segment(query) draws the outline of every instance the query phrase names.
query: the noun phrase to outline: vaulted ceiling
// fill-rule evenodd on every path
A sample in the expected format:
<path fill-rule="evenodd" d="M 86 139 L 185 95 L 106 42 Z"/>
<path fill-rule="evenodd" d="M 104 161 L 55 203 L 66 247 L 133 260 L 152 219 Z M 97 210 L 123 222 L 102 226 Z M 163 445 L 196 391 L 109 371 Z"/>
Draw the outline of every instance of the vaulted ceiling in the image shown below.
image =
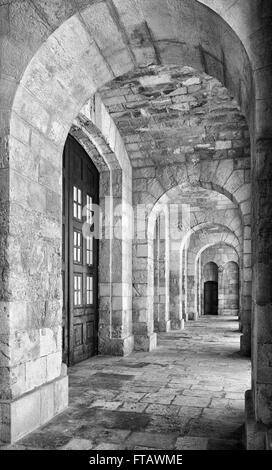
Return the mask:
<path fill-rule="evenodd" d="M 182 163 L 204 159 L 240 158 L 249 155 L 249 144 L 247 124 L 236 102 L 220 82 L 204 73 L 199 73 L 190 67 L 168 66 L 157 66 L 151 65 L 137 70 L 114 80 L 100 90 L 101 97 L 123 138 L 133 166 L 157 166 L 175 162 Z M 233 148 L 223 144 L 218 145 L 217 141 L 228 140 L 228 132 L 237 131 L 237 145 Z"/>

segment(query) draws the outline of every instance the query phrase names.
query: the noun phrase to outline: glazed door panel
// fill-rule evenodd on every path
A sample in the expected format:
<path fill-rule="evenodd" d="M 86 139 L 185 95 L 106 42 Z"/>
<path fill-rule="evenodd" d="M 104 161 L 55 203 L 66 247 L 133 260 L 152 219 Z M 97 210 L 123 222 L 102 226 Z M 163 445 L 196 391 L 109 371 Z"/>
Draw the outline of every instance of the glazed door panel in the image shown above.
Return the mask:
<path fill-rule="evenodd" d="M 99 194 L 99 173 L 84 150 L 72 137 L 68 136 L 64 151 L 63 176 L 64 199 L 63 204 L 64 209 L 63 222 L 63 288 L 64 296 L 63 319 L 63 359 L 69 366 L 97 354 L 98 318 L 98 304 L 97 300 L 98 284 L 98 241 L 92 237 L 84 238 L 82 228 L 84 223 L 90 221 L 92 204 L 98 204 Z M 87 207 L 86 213 L 82 210 L 86 205 Z"/>

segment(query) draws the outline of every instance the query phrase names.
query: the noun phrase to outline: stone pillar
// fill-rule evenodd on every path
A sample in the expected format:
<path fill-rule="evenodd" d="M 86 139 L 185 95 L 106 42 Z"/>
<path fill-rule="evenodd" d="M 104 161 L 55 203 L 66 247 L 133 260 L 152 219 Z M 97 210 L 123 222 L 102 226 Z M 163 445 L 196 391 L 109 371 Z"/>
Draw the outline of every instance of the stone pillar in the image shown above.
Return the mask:
<path fill-rule="evenodd" d="M 254 409 L 256 421 L 272 426 L 272 314 L 272 240 L 271 238 L 272 228 L 272 152 L 271 139 L 258 138 L 255 147 L 255 164 L 253 168 L 253 192 L 254 196 L 253 205 L 253 266 L 254 276 L 253 305 L 253 353 L 252 357 L 253 371 L 253 389 Z"/>
<path fill-rule="evenodd" d="M 150 351 L 156 348 L 157 344 L 157 336 L 154 332 L 154 311 L 153 307 L 154 295 L 154 268 L 153 245 L 153 239 L 149 244 L 147 240 L 139 240 L 133 247 L 134 252 L 133 259 L 133 285 L 134 289 L 133 304 L 133 327 L 135 350 L 140 351 Z"/>
<path fill-rule="evenodd" d="M 196 287 L 195 268 L 195 253 L 191 250 L 189 250 L 187 256 L 187 305 L 188 319 L 191 320 L 195 320 L 196 316 L 195 311 L 195 291 Z"/>
<path fill-rule="evenodd" d="M 188 321 L 189 320 L 188 309 L 188 245 L 186 244 L 184 248 L 184 256 L 183 271 L 183 275 L 184 295 L 184 302 L 183 317 L 184 321 Z"/>
<path fill-rule="evenodd" d="M 252 390 L 247 391 L 245 399 L 246 417 L 246 446 L 248 450 L 260 450 L 265 449 L 265 431 L 272 427 L 272 337 L 272 288 L 272 245 L 271 241 L 272 225 L 272 149 L 271 144 L 272 138 L 258 137 L 255 142 L 253 149 L 253 165 L 252 169 L 253 191 L 253 220 L 252 231 L 253 253 L 253 289 L 252 293 L 253 303 L 252 330 Z M 261 114 L 257 114 L 261 127 L 263 126 L 263 118 Z"/>
<path fill-rule="evenodd" d="M 62 365 L 62 288 L 61 271 L 62 211 L 61 207 L 62 195 L 61 173 L 62 169 L 62 150 L 14 115 L 13 135 L 9 140 L 9 168 L 1 169 L 0 213 L 2 282 L 1 287 L 0 320 L 0 442 L 13 442 L 50 420 L 68 406 L 68 382 L 66 366 Z"/>
<path fill-rule="evenodd" d="M 182 308 L 181 301 L 182 303 L 181 293 L 180 289 L 182 288 L 181 277 L 181 267 L 182 257 L 180 253 L 180 247 L 181 243 L 171 240 L 170 243 L 170 286 L 169 290 L 170 298 L 170 310 L 171 330 L 180 330 L 183 326 L 182 312 Z"/>
<path fill-rule="evenodd" d="M 251 227 L 248 225 L 244 225 L 243 257 L 241 261 L 241 273 L 242 277 L 241 288 L 241 303 L 240 322 L 242 335 L 240 341 L 240 349 L 242 354 L 246 356 L 250 357 L 251 353 L 251 339 L 252 333 L 251 329 L 252 325 L 252 256 Z M 244 215 L 244 223 L 246 223 L 248 217 Z"/>
<path fill-rule="evenodd" d="M 204 285 L 205 281 L 204 276 L 204 267 L 202 258 L 200 257 L 201 270 L 200 281 L 200 301 L 201 315 L 203 315 L 205 314 L 204 301 Z"/>
<path fill-rule="evenodd" d="M 239 268 L 237 263 L 232 261 L 225 264 L 222 272 L 223 276 L 222 283 L 222 292 L 223 296 L 222 309 L 222 315 L 238 315 L 239 309 Z M 220 273 L 220 267 L 219 270 Z M 220 282 L 219 285 L 220 288 Z"/>
<path fill-rule="evenodd" d="M 202 300 L 202 269 L 201 256 L 199 256 L 198 265 L 198 303 L 198 316 L 199 316 L 203 315 Z"/>
<path fill-rule="evenodd" d="M 218 269 L 218 315 L 223 315 L 224 313 L 224 300 L 225 296 L 224 295 L 224 270 L 223 266 L 219 266 Z"/>
<path fill-rule="evenodd" d="M 134 231 L 135 235 L 133 245 L 133 267 L 132 274 L 133 294 L 132 313 L 135 350 L 140 351 L 150 351 L 157 347 L 157 335 L 154 331 L 154 242 L 156 215 L 151 217 L 152 207 L 145 204 L 139 204 L 134 207 L 135 224 Z M 133 182 L 133 186 L 142 189 L 142 181 L 139 187 L 139 183 L 136 178 Z"/>
<path fill-rule="evenodd" d="M 126 215 L 126 210 L 122 208 L 125 200 L 124 193 L 124 181 L 126 181 L 126 177 L 121 169 L 116 169 L 109 172 L 104 172 L 100 174 L 100 195 L 101 207 L 105 215 L 100 246 L 99 279 L 99 353 L 106 355 L 118 355 L 122 356 L 131 353 L 134 347 L 134 339 L 132 333 L 132 308 L 131 265 L 132 257 L 131 250 L 132 236 L 130 232 L 131 225 L 131 221 L 126 219 L 132 217 L 131 213 Z"/>
<path fill-rule="evenodd" d="M 164 274 L 164 281 L 165 285 L 164 289 L 165 303 L 165 310 L 164 314 L 165 324 L 165 331 L 170 331 L 171 327 L 170 312 L 170 229 L 169 210 L 164 218 L 165 224 L 165 232 L 164 230 L 165 235 L 164 248 L 165 253 Z"/>
<path fill-rule="evenodd" d="M 194 249 L 190 249 L 187 256 L 188 260 L 187 261 L 187 302 L 188 320 L 196 320 L 201 314 L 201 304 L 200 299 L 201 291 L 200 293 L 201 285 L 201 256 L 194 251 Z"/>
<path fill-rule="evenodd" d="M 267 3 L 267 9 L 263 8 L 262 13 L 259 18 L 259 28 L 250 36 L 251 48 L 254 52 L 255 61 L 254 78 L 256 98 L 251 130 L 252 144 L 252 169 L 251 173 L 252 183 L 252 264 L 253 268 L 252 291 L 252 389 L 247 395 L 246 408 L 249 418 L 251 410 L 254 421 L 253 436 L 258 432 L 258 439 L 252 439 L 252 428 L 250 420 L 246 420 L 247 449 L 264 449 L 265 445 L 262 432 L 263 426 L 272 427 L 272 287 L 272 153 L 272 130 L 271 57 L 267 52 L 271 50 L 271 3 Z"/>
<path fill-rule="evenodd" d="M 195 319 L 197 320 L 200 315 L 201 315 L 200 304 L 200 278 L 201 274 L 200 261 L 200 256 L 197 256 L 197 257 L 195 261 L 195 300 L 194 298 L 195 304 L 194 310 L 195 312 Z"/>
<path fill-rule="evenodd" d="M 156 240 L 157 251 L 155 250 L 157 257 L 155 260 L 155 270 L 157 266 L 157 278 L 155 274 L 155 280 L 157 280 L 155 295 L 155 300 L 157 296 L 157 303 L 154 302 L 157 310 L 154 314 L 154 319 L 155 331 L 166 332 L 170 330 L 169 307 L 169 233 L 168 212 L 165 216 L 161 215 L 157 220 L 158 224 L 158 230 Z"/>
<path fill-rule="evenodd" d="M 157 332 L 159 331 L 159 326 L 160 304 L 160 247 L 161 249 L 160 242 L 160 229 L 159 218 L 157 218 L 155 226 L 155 236 L 153 246 L 154 254 L 153 252 L 154 260 L 154 331 Z"/>

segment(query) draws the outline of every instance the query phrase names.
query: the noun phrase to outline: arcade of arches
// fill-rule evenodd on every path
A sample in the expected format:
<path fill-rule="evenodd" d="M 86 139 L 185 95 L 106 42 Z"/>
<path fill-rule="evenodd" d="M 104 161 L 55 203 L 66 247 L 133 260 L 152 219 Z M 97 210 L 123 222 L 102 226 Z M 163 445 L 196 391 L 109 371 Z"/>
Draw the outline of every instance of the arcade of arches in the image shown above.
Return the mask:
<path fill-rule="evenodd" d="M 1 266 L 0 303 L 0 442 L 12 443 L 44 424 L 68 406 L 68 367 L 94 355 L 121 356 L 156 350 L 158 336 L 184 331 L 200 319 L 235 316 L 240 335 L 240 355 L 252 358 L 252 389 L 245 391 L 245 434 L 247 449 L 264 449 L 270 446 L 272 419 L 272 250 L 271 235 L 272 165 L 271 26 L 272 8 L 270 0 L 104 0 L 10 1 L 0 2 L 0 97 L 1 101 L 0 122 L 0 262 Z M 95 238 L 83 233 L 96 226 Z"/>

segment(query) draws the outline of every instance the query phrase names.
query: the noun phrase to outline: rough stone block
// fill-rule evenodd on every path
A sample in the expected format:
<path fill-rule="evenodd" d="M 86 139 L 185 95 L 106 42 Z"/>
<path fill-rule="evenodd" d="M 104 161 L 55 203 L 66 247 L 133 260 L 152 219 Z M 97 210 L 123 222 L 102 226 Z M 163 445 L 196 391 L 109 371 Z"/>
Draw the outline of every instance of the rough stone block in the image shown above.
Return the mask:
<path fill-rule="evenodd" d="M 11 441 L 14 442 L 27 433 L 32 431 L 37 428 L 40 424 L 40 392 L 37 390 L 32 393 L 26 395 L 11 404 Z"/>
<path fill-rule="evenodd" d="M 154 333 L 150 335 L 142 335 L 134 334 L 134 347 L 135 351 L 147 351 L 145 352 L 151 351 L 157 347 L 157 335 L 158 334 Z"/>
<path fill-rule="evenodd" d="M 71 439 L 68 443 L 58 449 L 61 450 L 67 450 L 80 451 L 84 451 L 88 450 L 93 449 L 93 443 L 91 440 L 83 439 L 79 439 L 73 438 L 75 439 Z"/>
<path fill-rule="evenodd" d="M 30 390 L 35 388 L 41 385 L 46 382 L 46 357 L 42 357 L 35 360 L 30 361 L 26 362 L 25 366 L 26 386 L 26 390 Z"/>
<path fill-rule="evenodd" d="M 199 77 L 192 77 L 187 79 L 183 81 L 182 80 L 182 85 L 186 87 L 194 85 L 197 85 L 201 83 Z"/>
<path fill-rule="evenodd" d="M 247 450 L 265 450 L 265 433 L 266 429 L 255 421 L 253 406 L 252 397 L 252 391 L 248 390 L 245 395 L 245 444 Z"/>
<path fill-rule="evenodd" d="M 208 438 L 187 436 L 185 437 L 178 438 L 175 447 L 175 449 L 180 450 L 207 450 L 208 446 Z"/>
<path fill-rule="evenodd" d="M 135 336 L 131 335 L 125 338 L 110 338 L 108 337 L 102 338 L 100 334 L 99 343 L 99 352 L 104 355 L 121 356 L 127 356 L 133 351 L 134 347 L 134 337 Z"/>
<path fill-rule="evenodd" d="M 61 377 L 53 383 L 54 389 L 54 415 L 58 414 L 59 413 L 68 406 L 68 375 Z"/>
<path fill-rule="evenodd" d="M 7 401 L 4 403 L 0 401 L 0 442 L 9 443 L 14 443 L 25 435 L 31 432 L 54 417 L 55 413 L 59 413 L 67 407 L 68 401 L 68 380 L 67 376 L 62 376 L 52 383 L 43 385 L 37 388 L 33 391 L 29 392 L 14 400 Z"/>
<path fill-rule="evenodd" d="M 46 328 L 42 328 L 40 331 L 40 353 L 41 357 L 44 356 L 54 353 L 60 349 L 61 345 L 61 337 L 62 331 L 61 327 L 57 327 L 53 329 Z"/>
<path fill-rule="evenodd" d="M 31 129 L 29 125 L 24 121 L 17 116 L 17 114 L 13 113 L 12 120 L 13 125 L 12 128 L 12 135 L 20 141 L 26 144 L 28 144 L 30 139 L 30 131 Z"/>
<path fill-rule="evenodd" d="M 60 376 L 61 370 L 62 357 L 62 353 L 60 351 L 55 353 L 47 355 L 46 357 L 47 365 L 47 381 L 51 381 Z"/>
<path fill-rule="evenodd" d="M 40 399 L 41 401 L 40 406 L 41 404 L 41 414 L 40 418 L 41 424 L 42 425 L 51 420 L 54 415 L 54 383 L 48 383 L 50 384 L 45 384 L 41 389 Z"/>
<path fill-rule="evenodd" d="M 227 140 L 224 140 L 220 141 L 216 141 L 216 150 L 224 150 L 231 149 L 232 147 L 232 142 L 229 140 L 225 141 Z"/>
<path fill-rule="evenodd" d="M 10 365 L 16 365 L 28 361 L 37 359 L 40 355 L 40 349 L 39 334 L 38 330 L 29 330 L 27 331 L 18 331 L 11 336 L 9 340 L 10 348 Z"/>
<path fill-rule="evenodd" d="M 266 450 L 270 450 L 271 452 L 272 448 L 272 432 L 271 430 L 266 433 L 266 443 L 265 448 Z"/>

